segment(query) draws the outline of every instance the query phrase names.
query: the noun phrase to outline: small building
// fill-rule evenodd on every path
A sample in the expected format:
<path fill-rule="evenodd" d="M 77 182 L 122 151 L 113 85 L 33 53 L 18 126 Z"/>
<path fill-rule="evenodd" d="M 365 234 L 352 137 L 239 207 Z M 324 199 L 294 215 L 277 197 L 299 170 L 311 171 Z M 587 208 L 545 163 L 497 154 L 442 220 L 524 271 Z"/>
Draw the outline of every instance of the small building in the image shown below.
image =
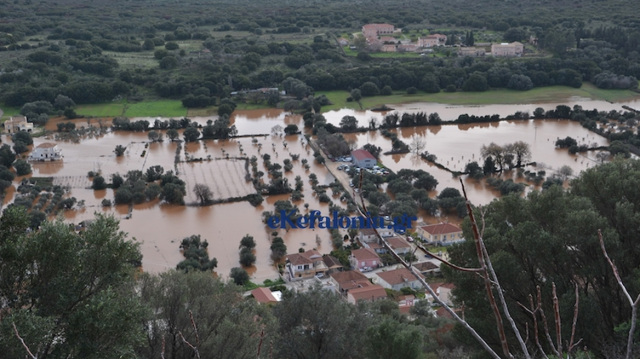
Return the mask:
<path fill-rule="evenodd" d="M 326 274 L 330 274 L 335 272 L 339 272 L 343 271 L 344 267 L 343 266 L 338 259 L 333 256 L 325 254 L 322 258 L 324 263 L 327 268 L 327 270 Z"/>
<path fill-rule="evenodd" d="M 36 147 L 30 155 L 29 158 L 30 161 L 51 161 L 62 160 L 63 156 L 62 157 L 61 149 L 54 143 L 42 143 Z"/>
<path fill-rule="evenodd" d="M 394 26 L 389 24 L 384 23 L 380 24 L 367 24 L 362 27 L 362 32 L 365 38 L 377 37 L 379 36 L 393 34 L 395 30 Z"/>
<path fill-rule="evenodd" d="M 352 162 L 353 165 L 363 168 L 373 168 L 377 163 L 377 159 L 369 152 L 363 149 L 358 149 L 351 152 Z"/>
<path fill-rule="evenodd" d="M 374 242 L 378 241 L 378 237 L 375 232 L 374 228 L 363 228 L 359 230 L 359 232 L 356 238 L 360 241 L 364 243 Z M 389 237 L 394 235 L 392 229 L 384 228 L 377 228 L 378 233 L 383 237 Z"/>
<path fill-rule="evenodd" d="M 5 121 L 3 125 L 8 134 L 14 133 L 19 131 L 32 132 L 33 130 L 33 124 L 28 122 L 26 116 L 14 116 L 9 118 L 9 120 Z"/>
<path fill-rule="evenodd" d="M 324 275 L 328 269 L 323 260 L 323 256 L 316 250 L 309 250 L 302 253 L 288 254 L 286 258 L 286 267 L 292 280 L 300 278 L 309 278 L 318 275 Z"/>
<path fill-rule="evenodd" d="M 413 266 L 424 275 L 433 275 L 440 272 L 440 267 L 434 263 L 429 261 L 426 262 L 414 263 Z"/>
<path fill-rule="evenodd" d="M 258 303 L 265 304 L 272 303 L 276 303 L 281 300 L 279 299 L 273 294 L 276 292 L 272 292 L 268 288 L 260 287 L 251 291 L 251 293 Z"/>
<path fill-rule="evenodd" d="M 383 254 L 387 253 L 387 251 L 385 247 L 376 241 L 372 241 L 374 242 L 364 242 L 363 245 L 366 249 L 367 248 L 371 249 L 378 254 Z"/>
<path fill-rule="evenodd" d="M 423 240 L 433 244 L 450 245 L 464 240 L 462 230 L 458 226 L 448 223 L 439 223 L 441 224 L 436 224 L 417 227 L 416 232 L 420 237 Z"/>
<path fill-rule="evenodd" d="M 395 236 L 397 237 L 393 237 L 386 239 L 389 245 L 393 251 L 399 255 L 404 255 L 409 253 L 413 250 L 412 249 L 411 245 L 405 239 Z"/>
<path fill-rule="evenodd" d="M 380 258 L 376 252 L 369 248 L 361 248 L 356 250 L 353 250 L 349 258 L 352 268 L 361 272 L 368 271 L 378 268 L 382 264 Z"/>
<path fill-rule="evenodd" d="M 447 40 L 447 36 L 442 34 L 434 34 L 426 36 L 426 38 L 419 38 L 417 42 L 417 46 L 423 48 L 428 48 L 437 46 L 441 46 L 445 45 Z"/>
<path fill-rule="evenodd" d="M 413 273 L 408 269 L 403 267 L 398 269 L 377 273 L 377 275 L 379 278 L 378 283 L 385 288 L 391 289 L 399 291 L 403 288 L 408 287 L 414 289 L 418 289 L 423 288 L 421 281 L 417 279 Z"/>
<path fill-rule="evenodd" d="M 358 271 L 344 271 L 330 274 L 330 281 L 337 286 L 340 293 L 345 295 L 352 289 L 364 287 L 373 285 L 370 281 L 365 275 Z"/>
<path fill-rule="evenodd" d="M 371 285 L 364 287 L 353 289 L 347 294 L 347 300 L 349 303 L 356 304 L 359 302 L 366 301 L 372 302 L 383 299 L 387 299 L 387 294 L 385 290 L 382 286 L 378 285 Z"/>
<path fill-rule="evenodd" d="M 507 57 L 518 57 L 523 55 L 524 49 L 524 45 L 519 42 L 514 42 L 510 43 L 492 44 L 491 47 L 491 52 L 492 56 Z"/>
<path fill-rule="evenodd" d="M 485 56 L 486 52 L 484 48 L 472 47 L 460 47 L 458 50 L 458 55 L 464 57 L 464 56 L 471 57 L 480 57 Z"/>

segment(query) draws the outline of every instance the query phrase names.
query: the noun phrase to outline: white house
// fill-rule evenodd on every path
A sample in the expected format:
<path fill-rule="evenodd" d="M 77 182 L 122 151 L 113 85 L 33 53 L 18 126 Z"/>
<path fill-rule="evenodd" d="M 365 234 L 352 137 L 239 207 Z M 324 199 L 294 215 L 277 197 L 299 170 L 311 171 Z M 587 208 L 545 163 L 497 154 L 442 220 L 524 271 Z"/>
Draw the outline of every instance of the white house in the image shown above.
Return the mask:
<path fill-rule="evenodd" d="M 8 133 L 14 133 L 20 131 L 33 132 L 33 124 L 28 122 L 26 116 L 14 116 L 9 118 L 9 120 L 5 121 L 3 125 L 5 129 Z"/>
<path fill-rule="evenodd" d="M 362 149 L 358 149 L 351 152 L 352 161 L 353 165 L 363 168 L 373 168 L 377 164 L 377 160 L 371 153 L 367 151 Z"/>
<path fill-rule="evenodd" d="M 36 147 L 30 155 L 28 160 L 35 161 L 49 161 L 62 160 L 63 156 L 59 147 L 54 143 L 42 143 Z"/>

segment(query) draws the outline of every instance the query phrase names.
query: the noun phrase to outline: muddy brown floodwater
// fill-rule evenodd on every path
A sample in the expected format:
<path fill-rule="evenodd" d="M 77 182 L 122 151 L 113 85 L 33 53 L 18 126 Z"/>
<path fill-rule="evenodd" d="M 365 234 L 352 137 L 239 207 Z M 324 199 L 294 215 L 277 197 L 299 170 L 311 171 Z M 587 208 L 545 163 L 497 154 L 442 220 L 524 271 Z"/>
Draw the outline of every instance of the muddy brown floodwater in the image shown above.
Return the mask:
<path fill-rule="evenodd" d="M 198 233 L 209 242 L 209 255 L 218 259 L 217 272 L 226 278 L 231 268 L 239 266 L 239 242 L 245 234 L 252 235 L 257 243 L 255 265 L 247 269 L 255 282 L 277 278 L 277 271 L 270 257 L 270 232 L 261 221 L 262 211 L 273 211 L 275 201 L 289 199 L 288 195 L 269 196 L 257 209 L 246 202 L 228 203 L 202 207 L 197 205 L 192 189 L 196 183 L 206 183 L 211 188 L 215 199 L 242 196 L 256 191 L 245 178 L 245 162 L 234 157 L 259 157 L 258 169 L 266 174 L 261 155 L 269 153 L 272 163 L 281 163 L 292 154 L 299 154 L 301 159 L 293 162 L 293 170 L 283 173 L 292 186 L 298 174 L 304 182 L 303 199 L 294 203 L 304 214 L 305 206 L 328 213 L 328 204 L 319 202 L 311 189 L 309 174 L 317 174 L 320 184 L 327 185 L 335 180 L 325 166 L 313 162 L 313 153 L 302 136 L 270 135 L 272 127 L 293 123 L 302 128 L 302 117 L 285 114 L 282 110 L 264 110 L 236 111 L 232 119 L 240 135 L 270 134 L 266 136 L 245 137 L 226 141 L 208 140 L 183 145 L 179 155 L 181 161 L 190 158 L 201 158 L 202 162 L 180 162 L 177 166 L 178 174 L 187 184 L 186 206 L 161 204 L 157 201 L 132 206 L 130 219 L 125 219 L 130 212 L 129 205 L 102 208 L 101 200 L 114 198 L 113 190 L 92 191 L 88 171 L 100 172 L 108 179 L 115 173 L 124 174 L 130 170 L 145 170 L 151 166 L 160 165 L 167 171 L 177 169 L 174 165 L 178 143 L 166 141 L 148 144 L 147 133 L 112 132 L 96 137 L 83 139 L 79 143 L 43 138 L 34 138 L 34 146 L 44 142 L 56 142 L 63 151 L 64 162 L 33 163 L 33 176 L 51 176 L 56 184 L 69 185 L 72 195 L 86 203 L 84 207 L 64 213 L 66 220 L 75 223 L 92 218 L 96 212 L 110 214 L 121 219 L 121 228 L 141 243 L 144 271 L 159 272 L 172 268 L 183 258 L 178 247 L 182 238 Z M 456 170 L 462 170 L 467 162 L 477 160 L 482 145 L 492 142 L 502 145 L 520 140 L 531 144 L 532 160 L 538 163 L 536 170 L 543 169 L 550 173 L 564 165 L 570 166 L 575 173 L 595 165 L 595 153 L 574 156 L 554 148 L 555 139 L 572 135 L 580 143 L 604 145 L 607 141 L 572 122 L 531 120 L 473 125 L 406 128 L 394 130 L 408 144 L 415 135 L 427 140 L 426 150 L 436 155 L 440 162 Z M 412 154 L 381 156 L 382 163 L 395 171 L 405 168 L 422 168 L 436 177 L 440 183 L 434 194 L 446 187 L 459 188 L 458 180 L 448 172 L 441 170 Z M 325 230 L 296 229 L 287 231 L 279 230 L 291 254 L 301 249 L 317 248 L 324 254 L 332 250 L 330 234 Z M 474 204 L 486 204 L 498 195 L 483 183 L 465 179 L 470 198 Z M 344 135 L 359 147 L 372 142 L 387 152 L 392 143 L 377 132 Z M 344 115 L 355 115 L 363 126 L 371 117 L 381 118 L 382 114 L 366 111 L 340 110 L 324 114 L 329 121 L 337 124 Z M 458 115 L 447 111 L 447 105 L 396 105 L 414 111 L 439 112 L 443 119 Z M 499 105 L 486 109 L 490 114 L 497 113 L 503 116 L 523 110 L 515 105 Z M 124 156 L 116 157 L 113 151 L 117 144 L 128 147 Z M 77 126 L 98 126 L 100 121 L 74 120 Z M 11 188 L 5 197 L 4 206 L 12 201 L 16 188 Z M 454 108 L 458 111 L 477 113 L 477 108 Z M 203 125 L 212 117 L 192 119 Z M 304 158 L 310 163 L 310 169 L 306 171 L 301 162 Z M 55 131 L 57 120 L 52 120 L 47 127 Z M 546 104 L 533 107 L 555 108 L 556 104 Z M 423 216 L 428 223 L 441 220 Z M 2 137 L 3 143 L 11 143 L 7 135 Z M 581 104 L 586 110 L 595 107 L 588 104 Z M 602 104 L 617 109 L 621 105 Z M 334 203 L 340 203 L 337 197 L 332 197 Z M 104 126 L 109 120 L 102 120 Z"/>

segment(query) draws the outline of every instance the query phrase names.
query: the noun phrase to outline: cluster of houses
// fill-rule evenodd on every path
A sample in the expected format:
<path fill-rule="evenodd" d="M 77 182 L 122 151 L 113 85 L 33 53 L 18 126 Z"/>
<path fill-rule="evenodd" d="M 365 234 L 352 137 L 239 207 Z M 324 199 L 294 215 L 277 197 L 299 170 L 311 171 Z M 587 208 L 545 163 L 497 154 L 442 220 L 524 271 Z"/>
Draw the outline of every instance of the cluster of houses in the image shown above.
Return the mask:
<path fill-rule="evenodd" d="M 393 25 L 388 24 L 373 23 L 375 24 L 367 24 L 362 27 L 362 33 L 366 41 L 369 50 L 375 52 L 429 52 L 431 48 L 439 46 L 445 46 L 447 39 L 447 35 L 441 34 L 431 34 L 424 37 L 420 37 L 415 43 L 408 39 L 399 39 L 392 36 L 397 31 Z M 488 54 L 496 57 L 519 57 L 523 55 L 524 51 L 524 45 L 519 42 L 513 42 L 511 43 L 494 43 L 480 44 L 474 47 L 459 47 L 458 52 L 459 56 L 468 56 L 475 57 L 484 56 Z M 344 39 L 342 39 L 346 45 L 348 42 Z M 490 46 L 490 52 L 486 51 Z"/>
<path fill-rule="evenodd" d="M 367 24 L 362 27 L 362 33 L 370 50 L 376 52 L 418 52 L 433 47 L 445 45 L 448 36 L 441 34 L 432 34 L 428 35 L 424 38 L 419 38 L 416 43 L 409 40 L 395 38 L 392 36 L 396 30 L 393 25 L 385 24 Z"/>
<path fill-rule="evenodd" d="M 389 251 L 382 242 L 383 238 L 393 252 L 401 256 L 415 252 L 411 243 L 402 236 L 397 235 L 390 229 L 378 228 L 379 238 L 373 229 L 361 229 L 356 238 L 362 247 L 351 251 L 349 258 L 351 270 L 346 270 L 338 259 L 330 255 L 323 255 L 315 249 L 287 255 L 285 268 L 288 279 L 292 281 L 314 278 L 328 278 L 328 286 L 343 296 L 346 301 L 355 304 L 361 301 L 374 301 L 387 298 L 387 290 L 399 291 L 407 287 L 416 290 L 422 289 L 422 283 L 412 272 L 401 265 L 385 267 L 381 256 Z M 453 224 L 441 223 L 416 227 L 416 232 L 420 238 L 427 243 L 445 245 L 455 243 L 463 240 L 462 230 Z M 412 264 L 419 272 L 422 279 L 440 271 L 437 262 L 428 260 Z M 451 284 L 438 283 L 430 285 L 442 301 L 451 304 Z M 400 311 L 408 313 L 410 309 L 419 299 L 410 295 L 397 298 Z M 276 301 L 277 294 L 261 293 L 253 293 L 256 300 Z M 427 294 L 426 300 L 433 301 Z"/>
<path fill-rule="evenodd" d="M 57 144 L 45 142 L 38 145 L 34 149 L 30 154 L 28 158 L 29 161 L 55 161 L 63 159 L 62 151 Z M 26 116 L 13 116 L 3 123 L 5 131 L 9 134 L 13 134 L 21 131 L 31 133 L 34 128 L 33 123 L 28 122 Z"/>

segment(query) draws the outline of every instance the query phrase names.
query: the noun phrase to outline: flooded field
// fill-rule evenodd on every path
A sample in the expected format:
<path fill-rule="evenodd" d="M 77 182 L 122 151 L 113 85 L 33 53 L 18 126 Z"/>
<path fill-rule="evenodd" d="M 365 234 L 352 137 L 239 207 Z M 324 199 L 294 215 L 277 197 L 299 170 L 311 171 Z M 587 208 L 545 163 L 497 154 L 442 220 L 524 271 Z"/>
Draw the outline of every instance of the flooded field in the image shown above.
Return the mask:
<path fill-rule="evenodd" d="M 144 271 L 159 272 L 174 267 L 183 258 L 178 247 L 182 238 L 198 233 L 209 242 L 209 254 L 218 259 L 217 273 L 226 277 L 232 267 L 239 266 L 239 241 L 246 234 L 252 235 L 257 243 L 255 265 L 247 269 L 257 282 L 277 277 L 277 271 L 270 257 L 270 232 L 261 221 L 262 211 L 273 211 L 275 201 L 290 199 L 289 195 L 268 196 L 260 206 L 254 208 L 247 201 L 199 207 L 192 187 L 197 183 L 207 184 L 216 199 L 244 196 L 257 191 L 247 179 L 247 162 L 253 155 L 258 158 L 258 169 L 264 173 L 263 181 L 268 182 L 269 176 L 262 159 L 262 154 L 270 154 L 270 162 L 282 164 L 289 158 L 293 167 L 283 175 L 293 187 L 297 175 L 303 180 L 303 199 L 293 203 L 303 212 L 316 209 L 327 213 L 330 205 L 319 202 L 309 182 L 309 174 L 316 174 L 320 185 L 328 185 L 336 179 L 324 165 L 313 162 L 313 151 L 302 136 L 271 135 L 272 127 L 295 124 L 302 128 L 301 116 L 285 114 L 281 109 L 236 111 L 232 119 L 240 135 L 256 135 L 223 141 L 207 140 L 185 144 L 168 141 L 149 143 L 147 133 L 123 132 L 110 132 L 73 142 L 42 137 L 34 139 L 34 146 L 44 142 L 56 142 L 63 152 L 64 162 L 33 163 L 33 177 L 54 177 L 54 184 L 69 186 L 71 195 L 84 202 L 84 206 L 65 213 L 66 220 L 77 223 L 93 217 L 95 212 L 112 214 L 121 219 L 121 228 L 141 243 Z M 439 162 L 454 170 L 463 170 L 467 163 L 478 159 L 482 145 L 494 142 L 500 145 L 522 140 L 530 144 L 532 155 L 531 160 L 537 162 L 536 170 L 546 170 L 549 175 L 562 166 L 570 166 L 575 174 L 596 164 L 595 154 L 571 155 L 565 150 L 557 150 L 554 146 L 555 139 L 570 136 L 587 145 L 607 145 L 606 139 L 589 132 L 575 122 L 531 120 L 470 125 L 406 128 L 394 130 L 407 145 L 416 137 L 426 139 L 426 151 L 436 155 Z M 125 205 L 102 207 L 102 199 L 114 200 L 113 189 L 94 191 L 87 175 L 88 171 L 99 172 L 109 181 L 115 172 L 123 175 L 132 170 L 144 170 L 157 165 L 176 172 L 187 183 L 186 206 L 162 204 L 157 200 L 133 206 Z M 381 156 L 381 163 L 395 171 L 405 168 L 422 169 L 432 174 L 440 182 L 433 195 L 447 187 L 459 188 L 458 179 L 413 154 Z M 326 254 L 333 248 L 328 230 L 301 230 L 280 231 L 290 254 L 302 249 L 316 248 Z M 485 114 L 477 108 L 427 104 L 394 106 L 397 110 L 437 112 L 446 120 L 455 118 L 461 113 Z M 498 195 L 484 183 L 464 178 L 470 198 L 476 204 L 486 204 Z M 392 144 L 378 132 L 344 134 L 357 148 L 371 142 L 388 152 Z M 372 117 L 382 118 L 382 114 L 368 111 L 341 110 L 324 114 L 331 123 L 337 124 L 344 115 L 354 115 L 362 126 Z M 487 114 L 498 113 L 503 116 L 526 110 L 517 105 L 499 105 L 486 108 Z M 74 120 L 77 126 L 108 126 L 108 120 L 90 120 Z M 117 145 L 127 146 L 124 156 L 116 157 L 114 150 Z M 16 188 L 10 188 L 4 200 L 4 206 L 11 202 Z M 620 104 L 597 103 L 608 107 L 599 109 L 620 109 Z M 531 106 L 551 109 L 558 104 L 536 104 Z M 193 120 L 204 125 L 211 118 L 194 118 Z M 46 127 L 56 131 L 56 121 L 52 120 Z M 11 143 L 10 138 L 3 134 L 2 143 Z M 424 216 L 424 220 L 431 222 L 441 220 Z M 309 169 L 304 169 L 303 159 L 308 161 Z M 596 107 L 592 104 L 580 104 L 585 108 Z M 332 196 L 334 203 L 340 203 L 337 197 Z"/>

